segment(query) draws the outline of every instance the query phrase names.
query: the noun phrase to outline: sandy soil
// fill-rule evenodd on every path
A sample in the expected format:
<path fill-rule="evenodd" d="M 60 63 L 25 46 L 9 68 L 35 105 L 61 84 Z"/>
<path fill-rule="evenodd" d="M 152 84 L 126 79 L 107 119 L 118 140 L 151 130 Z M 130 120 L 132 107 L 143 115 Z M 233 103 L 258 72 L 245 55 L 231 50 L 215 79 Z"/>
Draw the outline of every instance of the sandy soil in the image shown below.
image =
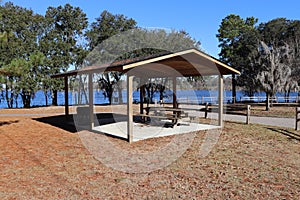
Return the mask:
<path fill-rule="evenodd" d="M 300 195 L 300 131 L 255 125 L 246 125 L 238 123 L 226 123 L 218 142 L 205 158 L 199 156 L 199 150 L 208 132 L 202 131 L 190 135 L 195 137 L 190 145 L 183 155 L 164 168 L 146 173 L 131 173 L 115 170 L 96 159 L 85 147 L 77 132 L 68 127 L 58 127 L 44 120 L 45 116 L 0 116 L 0 199 L 202 199 L 297 199 Z M 156 138 L 129 144 L 125 141 L 97 134 L 97 138 L 100 142 L 107 140 L 115 147 L 128 151 L 141 152 L 145 153 L 162 149 L 172 141 L 173 137 Z M 63 107 L 45 108 L 0 110 L 0 114 L 32 113 L 56 115 L 64 111 Z M 108 152 L 107 159 L 115 159 Z M 83 132 L 90 135 L 95 133 Z"/>

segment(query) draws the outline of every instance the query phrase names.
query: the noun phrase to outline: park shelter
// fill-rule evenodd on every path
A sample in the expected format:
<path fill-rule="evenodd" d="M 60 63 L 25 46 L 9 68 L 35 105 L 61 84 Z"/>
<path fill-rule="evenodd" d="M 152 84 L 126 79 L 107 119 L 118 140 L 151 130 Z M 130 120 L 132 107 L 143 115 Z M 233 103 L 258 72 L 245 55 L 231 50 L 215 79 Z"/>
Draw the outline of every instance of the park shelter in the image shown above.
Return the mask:
<path fill-rule="evenodd" d="M 54 78 L 64 78 L 65 98 L 65 115 L 69 115 L 68 88 L 68 77 L 71 76 L 84 74 L 89 76 L 88 77 L 89 103 L 90 129 L 93 130 L 94 124 L 94 111 L 93 107 L 94 103 L 93 98 L 93 74 L 114 71 L 121 72 L 127 75 L 127 138 L 129 142 L 133 141 L 133 77 L 152 78 L 160 78 L 167 77 L 173 79 L 173 103 L 173 107 L 176 108 L 176 78 L 179 77 L 206 76 L 213 75 L 218 76 L 218 126 L 223 127 L 223 75 L 239 74 L 240 72 L 229 66 L 223 63 L 217 59 L 197 49 L 188 49 L 173 53 L 168 53 L 140 58 L 129 59 L 125 60 L 117 61 L 107 64 L 98 65 L 85 67 L 81 69 L 65 72 L 51 76 Z M 143 105 L 142 94 L 140 94 L 141 101 L 140 102 L 140 112 L 143 113 Z"/>

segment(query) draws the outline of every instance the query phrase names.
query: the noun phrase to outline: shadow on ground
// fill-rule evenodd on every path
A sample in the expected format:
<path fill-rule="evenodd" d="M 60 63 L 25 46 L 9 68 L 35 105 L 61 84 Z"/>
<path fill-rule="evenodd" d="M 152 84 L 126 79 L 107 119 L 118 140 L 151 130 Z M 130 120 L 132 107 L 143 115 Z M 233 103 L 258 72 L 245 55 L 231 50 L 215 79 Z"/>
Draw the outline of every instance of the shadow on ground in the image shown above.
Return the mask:
<path fill-rule="evenodd" d="M 3 121 L 5 122 L 1 121 L 0 122 L 0 126 L 9 125 L 14 123 L 18 123 L 19 121 L 20 120 L 16 120 L 14 121 Z"/>
<path fill-rule="evenodd" d="M 298 134 L 285 129 L 268 128 L 267 128 L 268 129 L 273 131 L 284 135 L 290 137 L 288 138 L 294 139 L 300 141 L 300 135 Z"/>
<path fill-rule="evenodd" d="M 76 133 L 77 131 L 74 123 L 73 116 L 71 115 L 67 117 L 64 115 L 55 115 L 57 116 L 52 116 L 39 118 L 35 118 L 34 120 L 54 126 L 62 129 L 72 133 Z"/>
<path fill-rule="evenodd" d="M 72 133 L 75 133 L 82 130 L 88 130 L 89 124 L 89 118 L 86 116 L 80 116 L 76 114 L 67 116 L 63 115 L 59 115 L 46 117 L 39 118 L 35 118 L 34 120 L 54 126 L 62 129 Z M 117 114 L 111 113 L 101 113 L 94 115 L 96 116 L 94 122 L 95 126 L 104 125 L 118 122 L 127 120 L 126 115 Z"/>

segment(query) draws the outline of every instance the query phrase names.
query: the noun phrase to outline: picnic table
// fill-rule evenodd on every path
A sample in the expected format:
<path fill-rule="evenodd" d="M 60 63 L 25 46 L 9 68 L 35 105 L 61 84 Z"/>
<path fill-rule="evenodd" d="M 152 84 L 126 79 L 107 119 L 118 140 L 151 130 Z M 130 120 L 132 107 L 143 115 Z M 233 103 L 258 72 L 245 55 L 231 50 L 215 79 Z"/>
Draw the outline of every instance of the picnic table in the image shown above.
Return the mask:
<path fill-rule="evenodd" d="M 138 115 L 144 117 L 145 122 L 147 119 L 148 121 L 152 118 L 158 119 L 159 120 L 163 120 L 167 119 L 168 120 L 172 120 L 173 125 L 174 124 L 177 124 L 178 120 L 184 117 L 188 117 L 188 114 L 183 111 L 183 110 L 179 108 L 165 107 L 148 107 L 144 108 L 147 113 Z"/>

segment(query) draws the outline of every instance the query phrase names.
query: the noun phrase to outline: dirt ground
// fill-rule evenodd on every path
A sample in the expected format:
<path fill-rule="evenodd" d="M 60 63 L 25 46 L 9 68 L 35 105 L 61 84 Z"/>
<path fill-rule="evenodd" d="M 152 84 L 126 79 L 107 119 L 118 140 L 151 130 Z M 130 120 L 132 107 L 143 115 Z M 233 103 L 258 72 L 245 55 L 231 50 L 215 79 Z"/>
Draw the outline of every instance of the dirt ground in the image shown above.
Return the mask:
<path fill-rule="evenodd" d="M 226 122 L 217 143 L 209 154 L 205 157 L 199 157 L 199 150 L 208 132 L 203 130 L 190 135 L 195 136 L 187 150 L 177 159 L 169 165 L 163 168 L 145 173 L 131 173 L 115 170 L 95 158 L 84 145 L 78 133 L 67 128 L 54 126 L 42 120 L 46 114 L 52 115 L 64 112 L 63 107 L 49 107 L 45 108 L 0 110 L 0 114 L 41 114 L 42 116 L 0 116 L 0 199 L 298 199 L 300 195 L 300 132 L 290 129 Z M 111 143 L 125 151 L 148 152 L 163 148 L 172 141 L 173 136 L 146 140 L 130 144 L 122 140 L 98 134 L 97 138 L 100 142 L 108 139 Z M 113 156 L 108 153 L 106 159 L 113 159 Z M 85 134 L 95 134 L 86 131 Z"/>

